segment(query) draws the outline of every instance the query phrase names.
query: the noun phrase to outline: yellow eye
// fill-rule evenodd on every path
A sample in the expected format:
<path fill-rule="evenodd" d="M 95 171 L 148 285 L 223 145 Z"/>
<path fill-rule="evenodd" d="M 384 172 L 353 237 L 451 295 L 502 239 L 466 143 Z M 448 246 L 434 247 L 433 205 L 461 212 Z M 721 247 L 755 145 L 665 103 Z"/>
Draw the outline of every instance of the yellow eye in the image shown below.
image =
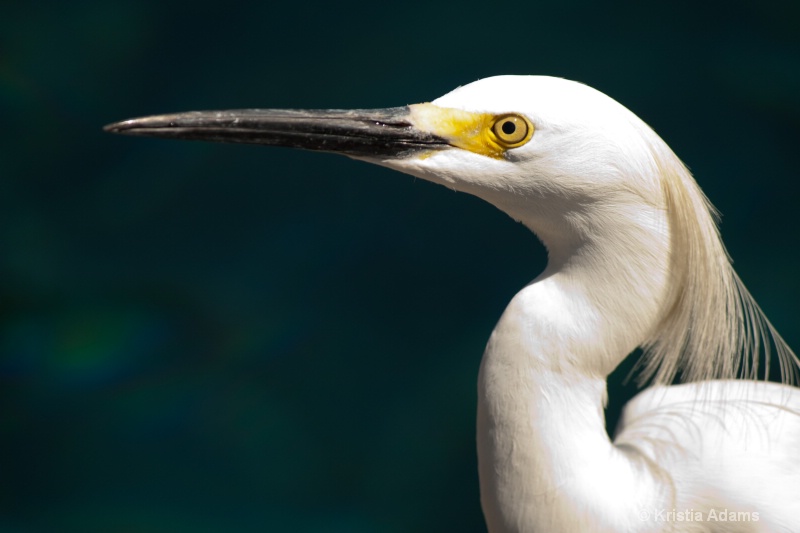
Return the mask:
<path fill-rule="evenodd" d="M 530 139 L 533 132 L 533 127 L 524 117 L 517 115 L 503 115 L 496 119 L 492 127 L 492 131 L 497 140 L 497 142 L 507 148 L 514 148 L 523 145 Z"/>

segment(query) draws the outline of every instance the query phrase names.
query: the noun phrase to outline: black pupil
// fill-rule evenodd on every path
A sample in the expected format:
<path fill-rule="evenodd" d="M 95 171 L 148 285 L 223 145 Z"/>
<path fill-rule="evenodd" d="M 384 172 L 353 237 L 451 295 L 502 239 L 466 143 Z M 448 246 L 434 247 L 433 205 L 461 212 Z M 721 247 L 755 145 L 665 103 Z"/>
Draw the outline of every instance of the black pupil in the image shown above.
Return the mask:
<path fill-rule="evenodd" d="M 501 127 L 502 131 L 507 135 L 510 135 L 514 133 L 516 129 L 516 124 L 515 126 L 514 122 L 509 120 L 509 121 L 504 122 Z"/>

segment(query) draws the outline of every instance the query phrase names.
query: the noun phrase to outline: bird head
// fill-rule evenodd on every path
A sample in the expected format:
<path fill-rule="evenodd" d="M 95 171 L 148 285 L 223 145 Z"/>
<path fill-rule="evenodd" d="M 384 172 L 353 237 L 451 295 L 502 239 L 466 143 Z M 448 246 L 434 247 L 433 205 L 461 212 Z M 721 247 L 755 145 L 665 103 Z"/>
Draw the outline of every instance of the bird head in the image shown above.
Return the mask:
<path fill-rule="evenodd" d="M 598 205 L 662 204 L 663 199 L 649 142 L 654 135 L 637 117 L 609 97 L 585 85 L 563 79 L 541 76 L 496 76 L 465 85 L 429 103 L 382 109 L 356 110 L 285 110 L 263 109 L 190 112 L 138 118 L 109 125 L 105 130 L 117 133 L 170 138 L 275 145 L 338 153 L 384 166 L 483 198 L 534 230 L 550 249 L 560 243 L 584 239 L 594 223 L 592 213 L 604 216 Z"/>

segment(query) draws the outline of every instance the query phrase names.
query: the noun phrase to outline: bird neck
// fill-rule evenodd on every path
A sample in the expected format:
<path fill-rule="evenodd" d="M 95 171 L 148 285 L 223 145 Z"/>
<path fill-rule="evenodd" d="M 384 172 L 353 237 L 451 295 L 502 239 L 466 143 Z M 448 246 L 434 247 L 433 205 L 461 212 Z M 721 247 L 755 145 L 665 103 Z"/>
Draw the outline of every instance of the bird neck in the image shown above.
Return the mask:
<path fill-rule="evenodd" d="M 566 314 L 564 307 L 575 305 L 575 298 L 558 291 L 559 274 L 524 288 L 512 301 L 492 334 L 482 361 L 479 380 L 477 431 L 481 500 L 490 533 L 504 533 L 598 531 L 618 531 L 619 523 L 630 523 L 632 531 L 637 521 L 636 510 L 646 508 L 658 500 L 661 487 L 641 460 L 614 446 L 605 430 L 604 406 L 606 395 L 605 370 L 588 368 L 579 361 L 587 355 L 578 332 L 583 326 Z M 531 300 L 542 300 L 545 304 L 529 314 Z M 587 320 L 586 331 L 591 331 L 593 318 L 583 313 Z M 552 353 L 559 341 L 563 353 Z M 585 351 L 581 357 L 574 356 L 580 350 Z"/>
<path fill-rule="evenodd" d="M 542 239 L 549 252 L 548 269 L 512 299 L 493 332 L 482 360 L 479 380 L 478 445 L 482 502 L 491 533 L 542 531 L 605 531 L 598 525 L 613 514 L 616 520 L 636 520 L 636 502 L 652 504 L 660 487 L 641 472 L 645 467 L 612 444 L 605 429 L 606 376 L 658 326 L 667 298 L 669 247 L 664 210 L 632 206 L 629 217 L 620 205 L 613 206 L 615 216 L 589 222 L 584 228 L 539 225 L 537 219 L 522 220 Z M 594 214 L 602 218 L 602 206 L 595 206 Z"/>

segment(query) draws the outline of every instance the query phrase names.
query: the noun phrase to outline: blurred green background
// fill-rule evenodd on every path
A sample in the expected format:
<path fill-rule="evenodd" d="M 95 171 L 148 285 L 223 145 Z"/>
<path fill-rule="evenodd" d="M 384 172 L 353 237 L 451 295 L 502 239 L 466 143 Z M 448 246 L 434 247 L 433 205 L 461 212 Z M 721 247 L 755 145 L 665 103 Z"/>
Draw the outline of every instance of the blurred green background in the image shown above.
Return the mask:
<path fill-rule="evenodd" d="M 705 191 L 724 214 L 722 232 L 741 276 L 789 343 L 799 348 L 800 255 L 798 144 L 800 127 L 800 2 L 556 2 L 492 3 L 234 2 L 9 0 L 3 3 L 0 36 L 0 532 L 482 532 L 474 443 L 475 380 L 483 346 L 508 299 L 545 266 L 544 250 L 526 230 L 480 200 L 342 157 L 270 148 L 126 138 L 102 133 L 103 124 L 139 115 L 185 110 L 254 107 L 385 107 L 430 100 L 462 84 L 497 73 L 550 74 L 586 82 L 617 99 L 654 127 L 693 170 Z M 613 376 L 611 417 L 635 391 Z"/>

